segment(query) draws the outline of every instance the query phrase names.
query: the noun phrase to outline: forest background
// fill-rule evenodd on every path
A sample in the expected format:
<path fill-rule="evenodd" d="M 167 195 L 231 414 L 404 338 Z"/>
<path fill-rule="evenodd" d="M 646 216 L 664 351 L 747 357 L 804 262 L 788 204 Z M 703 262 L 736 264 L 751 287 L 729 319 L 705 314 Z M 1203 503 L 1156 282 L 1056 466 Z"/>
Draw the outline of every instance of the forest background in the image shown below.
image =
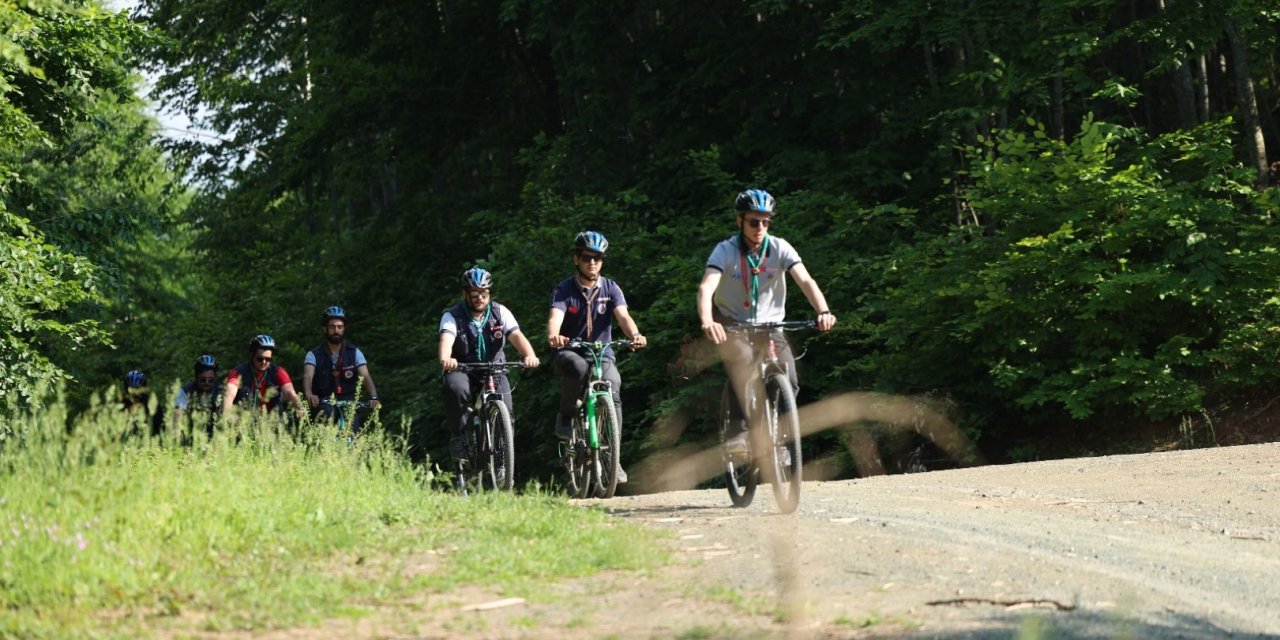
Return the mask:
<path fill-rule="evenodd" d="M 495 292 L 545 354 L 545 311 L 551 288 L 572 272 L 568 246 L 578 230 L 598 229 L 612 241 L 604 275 L 618 279 L 651 348 L 623 357 L 626 461 L 647 457 L 656 447 L 714 442 L 718 377 L 692 373 L 699 333 L 693 295 L 711 247 L 733 231 L 732 198 L 745 187 L 765 187 L 779 199 L 774 232 L 795 244 L 841 321 L 830 334 L 800 336 L 802 403 L 850 389 L 909 395 L 945 412 L 992 461 L 1080 454 L 1111 441 L 1155 447 L 1152 425 L 1211 435 L 1215 418 L 1268 404 L 1280 369 L 1280 260 L 1271 156 L 1278 146 L 1280 4 L 1255 0 L 875 1 L 505 1 L 143 0 L 129 15 L 79 0 L 0 2 L 0 279 L 0 392 L 9 411 L 41 401 L 44 382 L 61 380 L 77 405 L 139 368 L 160 388 L 190 377 L 195 357 L 211 352 L 225 369 L 243 360 L 249 336 L 275 335 L 281 363 L 299 380 L 304 351 L 320 343 L 319 310 L 335 303 L 348 309 L 350 338 L 367 353 L 391 429 L 402 431 L 416 460 L 444 454 L 436 352 L 437 319 L 458 297 L 457 274 L 475 263 L 494 271 Z M 527 478 L 547 475 L 553 456 L 554 380 L 546 370 L 521 375 L 516 394 L 518 464 Z M 155 74 L 154 98 L 218 136 L 167 139 L 136 94 L 142 69 Z M 806 439 L 806 446 L 849 475 L 852 456 L 839 432 Z M 795 292 L 789 315 L 810 315 Z"/>

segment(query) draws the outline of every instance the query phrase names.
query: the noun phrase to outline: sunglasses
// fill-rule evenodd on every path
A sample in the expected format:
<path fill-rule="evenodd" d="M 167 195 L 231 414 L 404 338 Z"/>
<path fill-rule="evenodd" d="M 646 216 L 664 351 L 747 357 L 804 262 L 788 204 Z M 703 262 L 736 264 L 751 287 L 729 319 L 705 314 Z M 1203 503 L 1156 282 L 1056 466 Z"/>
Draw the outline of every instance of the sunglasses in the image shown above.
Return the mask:
<path fill-rule="evenodd" d="M 257 356 L 259 357 L 255 357 L 255 361 L 261 363 L 268 363 L 272 362 L 273 358 L 271 357 Z"/>
<path fill-rule="evenodd" d="M 207 378 L 201 377 L 196 379 L 197 383 L 204 384 L 215 384 L 216 378 L 211 377 Z"/>
<path fill-rule="evenodd" d="M 478 298 L 490 295 L 490 291 L 486 289 L 481 290 L 468 290 L 467 295 L 473 298 Z"/>
<path fill-rule="evenodd" d="M 579 258 L 586 262 L 591 263 L 596 262 L 603 263 L 604 259 L 604 255 L 597 254 L 593 255 L 579 254 Z"/>
<path fill-rule="evenodd" d="M 756 228 L 767 228 L 771 225 L 771 220 L 766 218 L 760 219 L 746 219 L 746 221 L 751 227 Z"/>

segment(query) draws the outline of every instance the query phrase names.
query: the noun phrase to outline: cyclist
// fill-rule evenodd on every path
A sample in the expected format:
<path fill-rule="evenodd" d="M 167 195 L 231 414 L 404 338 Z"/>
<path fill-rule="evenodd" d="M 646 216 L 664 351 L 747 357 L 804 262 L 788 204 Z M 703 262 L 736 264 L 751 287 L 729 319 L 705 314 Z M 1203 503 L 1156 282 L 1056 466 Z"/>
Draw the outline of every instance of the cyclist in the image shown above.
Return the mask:
<path fill-rule="evenodd" d="M 532 346 L 521 330 L 515 317 L 507 308 L 491 299 L 492 275 L 485 269 L 474 267 L 462 273 L 461 284 L 463 300 L 446 311 L 440 320 L 438 354 L 443 370 L 443 398 L 447 422 L 451 431 L 450 452 L 455 461 L 464 461 L 467 455 L 465 428 L 465 409 L 473 401 L 473 394 L 481 376 L 457 370 L 459 363 L 506 363 L 504 348 L 508 340 L 517 348 L 524 366 L 534 368 L 541 364 Z M 505 403 L 514 423 L 514 413 L 509 382 L 505 374 L 494 371 L 494 382 Z"/>
<path fill-rule="evenodd" d="M 141 370 L 131 370 L 124 376 L 121 408 L 129 416 L 129 420 L 137 427 L 145 425 L 153 436 L 159 435 L 164 427 L 163 409 L 158 406 L 155 414 L 151 414 L 150 395 L 147 376 Z"/>
<path fill-rule="evenodd" d="M 572 259 L 575 266 L 575 273 L 557 285 L 552 292 L 548 321 L 548 340 L 552 350 L 552 369 L 560 378 L 560 405 L 555 428 L 557 437 L 567 440 L 572 436 L 572 419 L 590 368 L 586 355 L 564 347 L 574 338 L 590 342 L 607 342 L 612 340 L 612 320 L 616 319 L 621 329 L 632 341 L 635 348 L 643 348 L 647 343 L 629 312 L 623 292 L 616 282 L 600 275 L 609 245 L 604 235 L 594 231 L 582 231 L 575 237 L 572 247 Z M 618 418 L 621 424 L 621 378 L 615 363 L 615 355 L 611 348 L 604 351 L 603 376 L 612 386 Z M 618 482 L 626 482 L 626 472 L 620 469 Z"/>
<path fill-rule="evenodd" d="M 807 271 L 795 249 L 785 240 L 767 233 L 775 214 L 775 199 L 762 189 L 750 189 L 738 194 L 735 201 L 737 233 L 720 242 L 710 254 L 697 294 L 697 308 L 702 331 L 711 342 L 719 346 L 730 380 L 730 425 L 726 432 L 725 447 L 730 456 L 747 453 L 746 426 L 738 392 L 752 382 L 753 347 L 744 339 L 728 340 L 722 322 L 782 322 L 785 318 L 786 285 L 784 275 L 788 273 L 817 313 L 817 329 L 828 332 L 836 321 L 818 284 Z M 779 357 L 785 364 L 794 391 L 799 389 L 793 356 L 784 336 L 780 334 L 774 338 L 779 346 Z"/>
<path fill-rule="evenodd" d="M 322 400 L 355 401 L 358 382 L 362 380 L 371 407 L 376 408 L 380 406 L 375 385 L 370 374 L 365 356 L 359 348 L 345 341 L 347 316 L 341 307 L 331 306 L 322 311 L 321 320 L 326 342 L 308 352 L 304 364 L 304 393 L 313 413 L 313 417 L 321 413 L 332 419 L 335 408 L 330 404 L 322 404 Z M 359 431 L 358 418 L 352 431 Z"/>
<path fill-rule="evenodd" d="M 222 390 L 217 387 L 218 368 L 215 358 L 211 355 L 206 354 L 198 357 L 194 364 L 194 380 L 182 386 L 179 390 L 175 399 L 172 424 L 174 429 L 179 429 L 183 415 L 187 414 L 187 427 L 189 433 L 194 433 L 197 424 L 204 423 L 209 438 L 213 436 L 215 417 L 222 407 L 220 402 Z"/>
<path fill-rule="evenodd" d="M 287 401 L 295 410 L 301 411 L 301 402 L 294 389 L 291 378 L 285 369 L 273 362 L 276 343 L 270 335 L 260 334 L 251 339 L 249 346 L 251 359 L 238 365 L 229 372 L 226 382 L 223 403 L 223 412 L 230 417 L 234 405 L 252 399 L 257 412 L 283 411 L 283 402 Z"/>

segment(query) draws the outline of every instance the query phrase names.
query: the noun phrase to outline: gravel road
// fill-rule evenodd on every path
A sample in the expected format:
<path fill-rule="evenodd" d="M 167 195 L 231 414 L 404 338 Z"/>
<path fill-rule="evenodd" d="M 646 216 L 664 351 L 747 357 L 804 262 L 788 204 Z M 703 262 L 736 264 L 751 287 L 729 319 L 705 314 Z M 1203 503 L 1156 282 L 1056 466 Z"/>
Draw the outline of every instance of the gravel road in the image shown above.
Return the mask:
<path fill-rule="evenodd" d="M 610 597 L 610 616 L 582 621 L 582 637 L 613 633 L 623 637 L 889 637 L 1280 638 L 1280 443 L 1055 461 L 805 484 L 800 509 L 791 516 L 776 515 L 769 488 L 763 486 L 750 508 L 733 509 L 724 490 L 680 491 L 585 502 L 605 508 L 624 520 L 671 531 L 680 559 L 666 576 L 651 576 Z"/>

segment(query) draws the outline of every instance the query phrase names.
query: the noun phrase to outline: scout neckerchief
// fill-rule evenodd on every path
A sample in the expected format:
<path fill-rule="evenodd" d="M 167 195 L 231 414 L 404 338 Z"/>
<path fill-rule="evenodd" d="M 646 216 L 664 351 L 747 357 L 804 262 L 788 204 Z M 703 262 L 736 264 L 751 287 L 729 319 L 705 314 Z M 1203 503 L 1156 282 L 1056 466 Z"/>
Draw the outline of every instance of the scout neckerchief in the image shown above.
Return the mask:
<path fill-rule="evenodd" d="M 582 294 L 585 300 L 585 307 L 586 331 L 585 340 L 591 341 L 593 334 L 593 319 L 594 315 L 593 306 L 602 288 L 600 285 L 600 278 L 598 277 L 591 288 L 582 287 Z M 581 286 L 581 279 L 577 279 L 578 284 Z"/>
<path fill-rule="evenodd" d="M 753 255 L 748 249 L 744 233 L 740 232 L 738 239 L 742 262 L 741 269 L 744 276 L 743 283 L 748 298 L 743 307 L 751 310 L 750 319 L 755 322 L 757 316 L 759 292 L 759 274 L 763 270 L 762 265 L 767 256 L 770 245 L 770 236 L 766 233 L 757 253 Z M 750 282 L 748 283 L 746 276 L 749 268 Z"/>
<path fill-rule="evenodd" d="M 489 320 L 491 315 L 492 301 L 486 307 L 483 315 L 479 319 L 472 316 L 470 320 L 473 327 L 476 327 L 477 343 L 477 353 L 478 361 L 483 362 L 487 362 L 487 349 L 484 331 L 483 329 Z"/>

